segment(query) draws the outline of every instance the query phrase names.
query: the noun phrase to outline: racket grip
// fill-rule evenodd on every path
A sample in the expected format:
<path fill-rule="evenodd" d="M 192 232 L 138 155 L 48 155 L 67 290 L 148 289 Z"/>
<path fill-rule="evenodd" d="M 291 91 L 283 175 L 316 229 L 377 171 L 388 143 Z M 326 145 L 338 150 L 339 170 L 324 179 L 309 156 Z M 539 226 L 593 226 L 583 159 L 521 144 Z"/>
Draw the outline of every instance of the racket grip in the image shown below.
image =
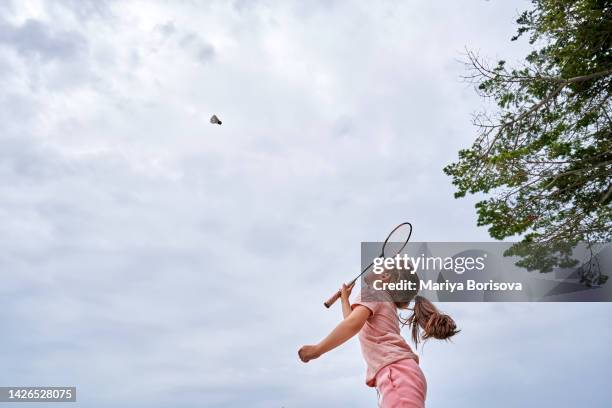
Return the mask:
<path fill-rule="evenodd" d="M 335 294 L 331 296 L 328 300 L 324 302 L 324 306 L 327 308 L 330 308 L 341 296 L 341 292 L 339 289 Z"/>

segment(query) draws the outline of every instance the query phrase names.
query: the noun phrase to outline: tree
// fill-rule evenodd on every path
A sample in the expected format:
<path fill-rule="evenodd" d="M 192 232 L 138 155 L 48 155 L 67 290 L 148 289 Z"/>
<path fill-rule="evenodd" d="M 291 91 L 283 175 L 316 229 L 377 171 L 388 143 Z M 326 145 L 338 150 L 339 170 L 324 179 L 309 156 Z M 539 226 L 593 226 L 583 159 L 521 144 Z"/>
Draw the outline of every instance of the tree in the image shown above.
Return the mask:
<path fill-rule="evenodd" d="M 479 226 L 489 226 L 489 234 L 496 239 L 523 235 L 522 244 L 545 244 L 556 245 L 562 242 L 593 241 L 609 241 L 612 236 L 612 107 L 610 99 L 612 91 L 612 2 L 608 0 L 532 0 L 532 9 L 522 13 L 517 20 L 518 31 L 512 42 L 526 36 L 533 49 L 520 66 L 510 68 L 504 60 L 490 65 L 473 52 L 467 52 L 468 79 L 474 82 L 480 95 L 494 102 L 495 112 L 480 112 L 473 117 L 479 131 L 471 148 L 460 150 L 458 161 L 443 168 L 457 189 L 455 198 L 482 192 L 486 198 L 476 204 Z"/>

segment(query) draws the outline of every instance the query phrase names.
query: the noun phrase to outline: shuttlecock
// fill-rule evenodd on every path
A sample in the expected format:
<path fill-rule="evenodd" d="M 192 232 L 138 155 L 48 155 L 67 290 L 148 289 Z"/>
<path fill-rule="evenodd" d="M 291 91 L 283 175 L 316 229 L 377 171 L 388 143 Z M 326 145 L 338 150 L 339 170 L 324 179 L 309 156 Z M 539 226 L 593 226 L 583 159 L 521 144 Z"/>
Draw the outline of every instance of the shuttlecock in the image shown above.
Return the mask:
<path fill-rule="evenodd" d="M 212 115 L 212 117 L 210 119 L 210 123 L 215 124 L 221 125 L 222 123 L 222 122 L 216 115 Z"/>

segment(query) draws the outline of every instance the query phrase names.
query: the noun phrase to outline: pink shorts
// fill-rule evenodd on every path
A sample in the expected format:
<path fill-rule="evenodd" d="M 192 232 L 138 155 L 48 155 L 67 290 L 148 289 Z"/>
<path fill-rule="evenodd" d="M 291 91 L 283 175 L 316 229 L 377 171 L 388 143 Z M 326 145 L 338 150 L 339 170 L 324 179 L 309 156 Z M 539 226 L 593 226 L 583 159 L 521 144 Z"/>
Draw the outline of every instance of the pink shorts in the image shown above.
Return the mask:
<path fill-rule="evenodd" d="M 388 365 L 382 368 L 376 375 L 376 386 L 379 396 L 379 407 L 384 408 L 424 408 L 427 386 L 426 380 L 419 366 L 414 359 L 404 359 Z"/>

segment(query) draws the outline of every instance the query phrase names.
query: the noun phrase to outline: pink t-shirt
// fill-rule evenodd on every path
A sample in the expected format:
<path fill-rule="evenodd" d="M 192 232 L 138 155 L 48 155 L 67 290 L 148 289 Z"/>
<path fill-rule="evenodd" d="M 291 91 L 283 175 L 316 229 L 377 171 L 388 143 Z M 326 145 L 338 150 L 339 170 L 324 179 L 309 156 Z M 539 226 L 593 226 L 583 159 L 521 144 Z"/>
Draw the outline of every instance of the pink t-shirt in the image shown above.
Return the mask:
<path fill-rule="evenodd" d="M 400 333 L 400 327 L 397 313 L 397 309 L 394 303 L 390 301 L 380 301 L 376 302 L 365 301 L 361 301 L 361 293 L 357 293 L 357 295 L 350 307 L 355 308 L 358 304 L 367 307 L 372 313 L 360 331 L 358 337 L 360 342 L 362 354 L 367 365 L 366 378 L 366 384 L 371 387 L 376 387 L 376 375 L 379 370 L 392 363 L 405 359 L 413 359 L 418 363 L 418 357 L 412 350 Z"/>

